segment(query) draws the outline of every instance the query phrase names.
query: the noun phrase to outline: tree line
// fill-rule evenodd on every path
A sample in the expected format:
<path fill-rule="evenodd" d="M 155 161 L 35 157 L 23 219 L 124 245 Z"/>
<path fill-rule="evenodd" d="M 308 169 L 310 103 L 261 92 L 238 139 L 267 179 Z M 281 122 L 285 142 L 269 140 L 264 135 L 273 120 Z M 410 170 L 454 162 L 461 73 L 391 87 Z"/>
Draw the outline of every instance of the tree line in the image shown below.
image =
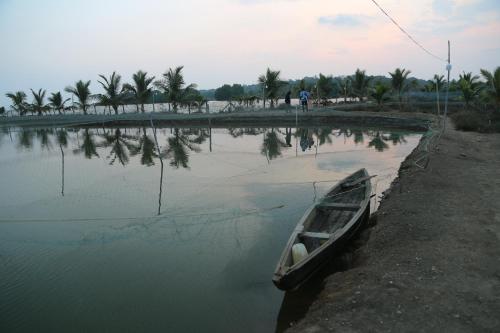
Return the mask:
<path fill-rule="evenodd" d="M 118 115 L 120 106 L 125 113 L 124 105 L 135 104 L 138 112 L 145 112 L 145 104 L 155 103 L 168 103 L 175 113 L 181 107 L 187 107 L 190 113 L 192 106 L 200 111 L 203 105 L 208 106 L 206 95 L 196 89 L 196 84 L 186 84 L 182 73 L 183 65 L 175 68 L 170 68 L 157 80 L 146 72 L 140 70 L 133 74 L 131 83 L 123 83 L 120 75 L 115 72 L 108 76 L 100 74 L 98 81 L 104 92 L 92 95 L 89 87 L 92 82 L 80 80 L 63 90 L 71 95 L 76 100 L 68 106 L 69 98 L 64 99 L 61 92 L 53 92 L 50 96 L 46 96 L 46 90 L 40 89 L 36 91 L 31 88 L 32 102 L 27 102 L 28 96 L 22 91 L 10 92 L 5 95 L 11 100 L 11 108 L 21 116 L 29 113 L 41 115 L 51 111 L 61 114 L 66 111 L 79 109 L 86 115 L 91 106 L 100 106 Z M 403 109 L 404 95 L 408 96 L 410 92 L 422 92 L 426 93 L 441 92 L 447 87 L 443 75 L 435 75 L 432 79 L 424 81 L 409 77 L 411 70 L 396 68 L 393 72 L 389 72 L 389 77 L 367 75 L 365 70 L 357 69 L 353 75 L 334 78 L 332 75 L 319 74 L 317 78 L 306 78 L 296 81 L 285 81 L 280 78 L 281 71 L 268 69 L 257 78 L 257 84 L 246 91 L 241 84 L 226 84 L 216 89 L 214 93 L 215 100 L 233 101 L 250 106 L 262 100 L 264 109 L 267 103 L 271 109 L 278 106 L 278 102 L 289 90 L 295 98 L 300 90 L 306 90 L 310 92 L 315 103 L 325 105 L 331 104 L 331 99 L 341 99 L 345 103 L 352 101 L 364 102 L 368 100 L 374 101 L 381 107 L 392 98 L 396 100 L 400 109 Z M 482 82 L 479 76 L 464 72 L 459 75 L 459 79 L 450 81 L 449 91 L 459 93 L 467 108 L 478 105 L 500 107 L 500 66 L 493 73 L 481 68 Z M 5 113 L 5 108 L 0 108 L 0 114 Z"/>
<path fill-rule="evenodd" d="M 262 89 L 262 97 L 264 101 L 264 108 L 267 99 L 271 108 L 275 107 L 279 99 L 283 97 L 288 90 L 297 98 L 299 90 L 306 90 L 310 92 L 316 104 L 331 105 L 331 99 L 343 99 L 344 103 L 351 101 L 364 102 L 368 100 L 374 101 L 381 107 L 393 97 L 397 101 L 399 108 L 403 109 L 404 96 L 412 92 L 432 93 L 439 92 L 443 97 L 446 86 L 446 82 L 443 75 L 435 75 L 432 79 L 424 81 L 409 77 L 411 70 L 396 68 L 393 72 L 389 72 L 389 77 L 373 76 L 367 75 L 365 70 L 357 69 L 353 75 L 335 78 L 331 75 L 327 76 L 321 73 L 318 77 L 308 82 L 304 79 L 294 83 L 281 80 L 279 71 L 272 70 L 268 68 L 265 74 L 259 76 L 258 81 Z M 484 80 L 480 81 L 480 76 L 464 72 L 459 75 L 459 79 L 450 81 L 449 91 L 456 93 L 465 104 L 466 108 L 482 106 L 486 108 L 491 107 L 500 108 L 500 66 L 493 73 L 481 68 L 481 75 Z"/>
<path fill-rule="evenodd" d="M 150 76 L 147 72 L 140 70 L 133 74 L 131 83 L 122 83 L 122 77 L 114 71 L 109 77 L 101 74 L 97 82 L 102 86 L 103 93 L 92 94 L 90 90 L 91 81 L 78 80 L 74 85 L 65 87 L 64 91 L 72 95 L 75 100 L 72 105 L 67 105 L 71 98 L 64 99 L 61 92 L 53 92 L 47 99 L 48 103 L 46 103 L 46 90 L 41 89 L 37 91 L 30 89 L 33 99 L 30 104 L 27 100 L 28 96 L 22 91 L 10 92 L 5 95 L 12 101 L 11 108 L 21 116 L 29 113 L 41 115 L 51 111 L 61 114 L 66 111 L 79 109 L 86 115 L 91 106 L 103 106 L 110 111 L 112 110 L 118 115 L 120 106 L 125 113 L 124 105 L 135 104 L 138 112 L 145 112 L 144 104 L 168 102 L 176 113 L 179 107 L 196 107 L 200 109 L 207 101 L 198 91 L 195 84 L 186 85 L 182 74 L 183 66 L 167 70 L 160 79 L 155 81 L 155 76 Z"/>

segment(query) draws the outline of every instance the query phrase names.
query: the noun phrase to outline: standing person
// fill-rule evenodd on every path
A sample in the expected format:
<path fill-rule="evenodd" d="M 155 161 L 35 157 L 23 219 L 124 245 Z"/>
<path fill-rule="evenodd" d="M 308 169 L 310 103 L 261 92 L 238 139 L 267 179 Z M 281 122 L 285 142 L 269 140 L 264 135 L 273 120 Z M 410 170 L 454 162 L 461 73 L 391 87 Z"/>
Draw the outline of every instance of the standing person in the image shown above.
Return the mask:
<path fill-rule="evenodd" d="M 310 96 L 309 92 L 308 92 L 304 89 L 300 91 L 299 96 L 300 101 L 302 106 L 302 111 L 304 112 L 308 112 L 308 103 Z"/>
<path fill-rule="evenodd" d="M 291 92 L 290 90 L 286 93 L 285 97 L 285 101 L 286 107 L 287 112 L 290 112 L 291 106 Z"/>

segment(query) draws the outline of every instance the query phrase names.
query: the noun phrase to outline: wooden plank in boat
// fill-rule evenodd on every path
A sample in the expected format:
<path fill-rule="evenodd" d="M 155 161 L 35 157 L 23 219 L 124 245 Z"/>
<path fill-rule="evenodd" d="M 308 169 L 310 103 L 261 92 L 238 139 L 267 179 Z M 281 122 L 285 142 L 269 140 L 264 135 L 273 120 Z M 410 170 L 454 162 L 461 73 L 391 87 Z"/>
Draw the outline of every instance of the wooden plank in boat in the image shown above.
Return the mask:
<path fill-rule="evenodd" d="M 347 188 L 352 187 L 356 185 L 372 178 L 378 176 L 376 175 L 371 175 L 373 176 L 368 176 L 360 178 L 352 182 L 349 182 L 341 184 L 342 189 L 343 188 Z"/>
<path fill-rule="evenodd" d="M 360 205 L 359 204 L 339 203 L 321 203 L 317 205 L 317 208 L 324 209 L 338 210 L 355 211 L 359 209 Z"/>
<path fill-rule="evenodd" d="M 299 235 L 301 236 L 313 238 L 324 239 L 329 239 L 331 235 L 332 234 L 327 233 L 311 232 L 303 232 Z"/>

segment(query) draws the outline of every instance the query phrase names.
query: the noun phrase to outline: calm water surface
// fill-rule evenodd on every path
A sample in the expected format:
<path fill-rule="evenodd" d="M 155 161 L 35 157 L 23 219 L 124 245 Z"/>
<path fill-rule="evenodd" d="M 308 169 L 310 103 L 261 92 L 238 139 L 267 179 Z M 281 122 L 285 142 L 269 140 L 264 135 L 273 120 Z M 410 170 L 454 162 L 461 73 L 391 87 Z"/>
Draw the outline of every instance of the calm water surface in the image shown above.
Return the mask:
<path fill-rule="evenodd" d="M 378 195 L 386 189 L 395 176 L 401 162 L 418 143 L 421 135 L 401 132 L 348 130 L 325 128 L 256 128 L 212 129 L 156 128 L 157 146 L 152 128 L 112 128 L 38 129 L 0 128 L 0 331 L 43 331 L 58 332 L 79 331 L 270 332 L 274 330 L 284 293 L 272 286 L 271 278 L 275 265 L 293 228 L 306 209 L 337 181 L 361 167 L 378 176 L 372 181 Z"/>

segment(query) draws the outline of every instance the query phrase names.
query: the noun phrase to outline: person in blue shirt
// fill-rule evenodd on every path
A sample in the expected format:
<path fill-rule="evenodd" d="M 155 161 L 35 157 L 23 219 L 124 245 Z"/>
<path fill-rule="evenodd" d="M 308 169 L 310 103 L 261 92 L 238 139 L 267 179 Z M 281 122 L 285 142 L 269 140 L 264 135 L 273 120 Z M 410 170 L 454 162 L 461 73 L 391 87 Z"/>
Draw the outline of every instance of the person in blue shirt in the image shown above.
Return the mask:
<path fill-rule="evenodd" d="M 310 93 L 304 89 L 300 91 L 299 96 L 300 101 L 302 106 L 302 111 L 304 112 L 308 112 L 308 102 L 310 98 Z"/>

